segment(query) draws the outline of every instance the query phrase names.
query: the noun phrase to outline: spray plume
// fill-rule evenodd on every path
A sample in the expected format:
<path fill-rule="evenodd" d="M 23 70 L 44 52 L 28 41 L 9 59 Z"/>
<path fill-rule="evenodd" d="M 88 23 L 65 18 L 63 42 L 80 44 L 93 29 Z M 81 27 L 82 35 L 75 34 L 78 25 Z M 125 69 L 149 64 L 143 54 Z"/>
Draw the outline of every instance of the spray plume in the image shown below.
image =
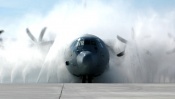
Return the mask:
<path fill-rule="evenodd" d="M 94 82 L 100 83 L 101 82 L 111 82 L 136 83 L 140 82 L 147 83 L 154 83 L 175 82 L 175 70 L 174 63 L 175 53 L 167 54 L 168 51 L 174 48 L 174 41 L 172 41 L 172 35 L 168 37 L 167 34 L 169 32 L 174 33 L 175 31 L 174 22 L 175 24 L 175 11 L 169 11 L 160 13 L 152 11 L 147 11 L 145 15 L 135 9 L 131 12 L 129 4 L 117 1 L 111 1 L 106 4 L 105 2 L 101 1 L 92 1 L 87 1 L 82 3 L 72 2 L 71 3 L 67 2 L 56 5 L 48 14 L 44 16 L 32 14 L 28 14 L 18 21 L 19 23 L 16 25 L 11 24 L 10 26 L 16 26 L 17 29 L 13 32 L 16 34 L 17 40 L 15 41 L 5 40 L 2 42 L 3 46 L 0 50 L 0 83 L 37 83 L 60 82 L 82 82 L 79 78 L 73 76 L 67 71 L 65 67 L 64 60 L 65 51 L 68 46 L 71 42 L 73 40 L 79 36 L 86 33 L 94 34 L 104 40 L 107 44 L 111 44 L 114 51 L 118 51 L 121 46 L 115 36 L 120 35 L 126 39 L 127 39 L 127 43 L 124 57 L 117 57 L 110 51 L 110 68 L 102 75 L 94 79 Z M 53 40 L 53 36 L 55 40 L 52 46 L 47 46 L 49 50 L 43 52 L 41 47 L 29 46 L 29 39 L 25 33 L 25 28 L 28 27 L 35 33 L 34 36 L 38 35 L 40 29 L 45 26 L 49 27 L 46 34 L 44 38 L 42 34 L 40 37 L 47 40 Z M 134 28 L 131 30 L 132 26 Z"/>

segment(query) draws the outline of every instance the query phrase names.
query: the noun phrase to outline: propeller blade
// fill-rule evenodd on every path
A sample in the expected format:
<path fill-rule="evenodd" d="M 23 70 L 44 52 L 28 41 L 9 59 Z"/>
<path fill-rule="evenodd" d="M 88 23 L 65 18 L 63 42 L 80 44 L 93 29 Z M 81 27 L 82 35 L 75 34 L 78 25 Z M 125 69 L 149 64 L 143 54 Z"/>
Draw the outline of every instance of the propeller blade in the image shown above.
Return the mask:
<path fill-rule="evenodd" d="M 113 55 L 115 55 L 119 57 L 123 56 L 125 52 L 125 48 L 122 52 L 120 51 L 120 53 L 119 53 L 114 50 L 118 50 L 119 52 L 120 49 L 119 48 L 115 49 L 113 48 L 111 44 L 106 44 L 106 45 L 108 49 L 111 53 Z M 117 55 L 117 53 L 118 53 L 118 54 Z"/>
<path fill-rule="evenodd" d="M 122 42 L 124 43 L 128 43 L 126 42 L 128 41 L 123 38 L 117 35 L 117 39 Z"/>
<path fill-rule="evenodd" d="M 48 27 L 44 27 L 41 31 L 39 38 L 40 43 L 41 42 L 43 38 L 45 32 L 47 28 Z"/>
<path fill-rule="evenodd" d="M 119 57 L 123 56 L 125 53 L 125 51 L 121 52 L 118 54 L 116 55 Z"/>
<path fill-rule="evenodd" d="M 2 34 L 4 31 L 5 30 L 0 30 L 0 34 Z"/>
<path fill-rule="evenodd" d="M 26 31 L 28 35 L 31 39 L 32 41 L 37 42 L 36 38 L 32 35 L 28 28 L 27 27 Z"/>

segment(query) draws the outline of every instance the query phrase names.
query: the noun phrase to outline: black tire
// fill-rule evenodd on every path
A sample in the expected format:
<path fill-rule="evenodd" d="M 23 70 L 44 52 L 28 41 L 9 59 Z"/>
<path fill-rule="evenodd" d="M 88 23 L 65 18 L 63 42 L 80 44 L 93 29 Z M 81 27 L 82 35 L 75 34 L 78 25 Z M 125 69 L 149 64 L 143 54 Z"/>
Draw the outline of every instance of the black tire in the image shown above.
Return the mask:
<path fill-rule="evenodd" d="M 82 83 L 86 83 L 86 76 L 82 76 Z"/>
<path fill-rule="evenodd" d="M 88 83 L 92 83 L 92 77 L 90 76 L 88 76 Z"/>

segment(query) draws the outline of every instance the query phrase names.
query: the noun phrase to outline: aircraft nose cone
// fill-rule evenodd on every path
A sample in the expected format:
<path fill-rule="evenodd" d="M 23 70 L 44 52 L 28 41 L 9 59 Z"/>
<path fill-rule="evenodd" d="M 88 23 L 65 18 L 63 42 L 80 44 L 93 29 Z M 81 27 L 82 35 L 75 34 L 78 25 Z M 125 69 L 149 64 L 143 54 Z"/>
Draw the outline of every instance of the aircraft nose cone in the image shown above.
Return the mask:
<path fill-rule="evenodd" d="M 80 53 L 77 57 L 77 63 L 80 68 L 82 68 L 82 71 L 87 72 L 94 71 L 92 70 L 97 64 L 97 60 L 96 55 L 95 55 L 89 51 L 84 51 L 80 52 Z"/>

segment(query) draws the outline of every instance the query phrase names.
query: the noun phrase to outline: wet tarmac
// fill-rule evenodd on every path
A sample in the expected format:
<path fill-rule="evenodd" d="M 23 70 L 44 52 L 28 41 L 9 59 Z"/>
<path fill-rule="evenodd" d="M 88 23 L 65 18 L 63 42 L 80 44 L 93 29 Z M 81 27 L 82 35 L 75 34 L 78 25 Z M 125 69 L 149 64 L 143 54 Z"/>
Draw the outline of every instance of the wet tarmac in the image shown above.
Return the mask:
<path fill-rule="evenodd" d="M 61 84 L 1 84 L 0 87 L 0 98 L 3 99 L 175 99 L 175 84 L 93 84 L 80 84 L 82 83 L 75 84 L 71 84 L 67 83 L 65 84 L 59 83 Z"/>

